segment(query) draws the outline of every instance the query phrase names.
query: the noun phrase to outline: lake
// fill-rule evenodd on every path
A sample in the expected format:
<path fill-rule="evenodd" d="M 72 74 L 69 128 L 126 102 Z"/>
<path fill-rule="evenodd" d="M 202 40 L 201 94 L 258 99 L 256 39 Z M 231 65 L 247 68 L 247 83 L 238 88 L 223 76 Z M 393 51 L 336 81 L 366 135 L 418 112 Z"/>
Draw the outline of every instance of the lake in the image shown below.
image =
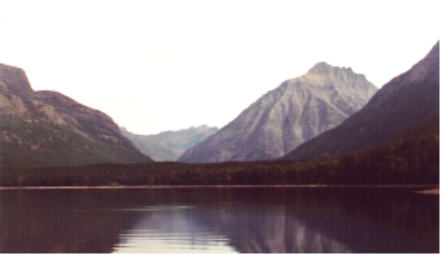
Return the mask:
<path fill-rule="evenodd" d="M 246 189 L 156 189 L 134 190 L 18 190 L 0 191 L 0 252 L 205 252 L 399 252 L 439 252 L 439 201 L 437 195 L 418 194 L 406 189 L 330 188 L 318 189 L 250 188 Z"/>

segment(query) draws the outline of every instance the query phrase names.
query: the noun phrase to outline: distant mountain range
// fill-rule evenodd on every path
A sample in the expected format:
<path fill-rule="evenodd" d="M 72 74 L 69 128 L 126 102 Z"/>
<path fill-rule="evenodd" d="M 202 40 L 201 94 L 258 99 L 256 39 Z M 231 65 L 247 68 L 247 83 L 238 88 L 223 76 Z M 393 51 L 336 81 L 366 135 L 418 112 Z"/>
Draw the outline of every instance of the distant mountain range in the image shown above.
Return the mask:
<path fill-rule="evenodd" d="M 152 162 L 151 157 L 159 161 L 206 162 L 268 160 L 279 158 L 283 160 L 304 160 L 331 157 L 339 157 L 351 152 L 359 152 L 351 157 L 378 158 L 374 151 L 386 151 L 395 147 L 404 152 L 404 146 L 418 146 L 427 140 L 433 144 L 438 141 L 439 121 L 439 43 L 437 42 L 428 55 L 406 72 L 391 80 L 378 91 L 362 74 L 356 74 L 349 68 L 335 67 L 323 62 L 316 64 L 304 75 L 284 82 L 277 88 L 268 92 L 242 112 L 239 116 L 220 130 L 205 125 L 177 131 L 168 131 L 153 135 L 137 135 L 120 128 L 110 117 L 100 111 L 89 108 L 55 91 L 33 91 L 23 70 L 11 66 L 0 64 L 0 168 L 58 166 L 76 166 L 100 163 L 131 163 Z M 433 158 L 425 162 L 432 164 Z"/>
<path fill-rule="evenodd" d="M 218 131 L 218 128 L 214 127 L 210 127 L 206 125 L 195 127 L 193 127 L 176 131 L 168 131 L 153 135 L 141 135 L 130 133 L 126 128 L 121 128 L 123 135 L 130 139 L 139 150 L 144 154 L 149 156 L 156 161 L 176 161 L 183 152 L 189 148 L 197 144 Z"/>
<path fill-rule="evenodd" d="M 293 151 L 282 158 L 287 160 L 310 159 L 328 156 L 339 156 L 349 152 L 358 151 L 365 148 L 390 141 L 394 139 L 410 135 L 415 135 L 432 132 L 438 136 L 439 126 L 439 45 L 438 41 L 428 54 L 408 71 L 396 77 L 382 87 L 364 108 L 347 119 L 344 123 L 333 129 L 326 132 L 303 144 Z"/>
<path fill-rule="evenodd" d="M 0 167 L 11 167 L 84 165 L 93 163 L 112 162 L 124 163 L 147 162 L 153 161 L 138 151 L 130 141 L 122 135 L 118 127 L 109 116 L 97 110 L 92 109 L 80 104 L 68 97 L 54 91 L 33 91 L 23 70 L 11 66 L 0 64 Z"/>
<path fill-rule="evenodd" d="M 304 142 L 340 124 L 349 116 L 364 106 L 377 90 L 375 86 L 366 79 L 364 75 L 354 73 L 351 68 L 334 67 L 326 63 L 322 62 L 317 64 L 302 76 L 285 81 L 277 88 L 264 95 L 240 114 L 237 118 L 213 135 L 197 145 L 189 149 L 178 159 L 182 162 L 207 162 L 265 160 L 277 158 L 291 151 Z"/>

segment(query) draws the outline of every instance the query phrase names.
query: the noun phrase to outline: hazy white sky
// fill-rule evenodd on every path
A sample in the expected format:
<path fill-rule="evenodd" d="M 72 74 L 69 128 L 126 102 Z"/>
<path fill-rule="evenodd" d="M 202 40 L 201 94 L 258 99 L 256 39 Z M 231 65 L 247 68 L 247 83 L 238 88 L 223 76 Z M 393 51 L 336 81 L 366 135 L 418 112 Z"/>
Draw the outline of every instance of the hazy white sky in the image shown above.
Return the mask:
<path fill-rule="evenodd" d="M 318 61 L 325 61 L 332 65 L 352 67 L 355 72 L 365 74 L 378 88 L 398 74 L 408 69 L 425 55 L 440 37 L 440 0 L 400 1 L 229 1 L 126 1 L 42 1 L 0 0 L 0 62 L 21 67 L 26 71 L 34 90 L 56 90 L 86 105 L 107 113 L 119 124 L 136 133 L 149 134 L 204 124 L 222 127 L 267 91 L 275 88 L 283 81 L 303 74 Z"/>

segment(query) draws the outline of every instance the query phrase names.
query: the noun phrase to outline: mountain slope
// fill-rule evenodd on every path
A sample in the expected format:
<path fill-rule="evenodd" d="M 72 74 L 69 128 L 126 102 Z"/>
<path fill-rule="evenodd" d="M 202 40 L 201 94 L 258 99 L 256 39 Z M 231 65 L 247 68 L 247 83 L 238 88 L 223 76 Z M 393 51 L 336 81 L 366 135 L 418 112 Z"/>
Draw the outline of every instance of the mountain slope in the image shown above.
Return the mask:
<path fill-rule="evenodd" d="M 122 136 L 117 125 L 113 122 L 111 118 L 100 111 L 91 109 L 59 93 L 51 91 L 33 91 L 23 70 L 11 66 L 0 64 L 0 167 L 54 166 L 65 165 L 79 165 L 104 162 L 147 162 L 152 160 L 138 151 L 129 140 Z"/>
<path fill-rule="evenodd" d="M 185 150 L 197 144 L 216 132 L 218 129 L 215 127 L 209 127 L 205 125 L 197 127 L 193 127 L 186 129 L 175 131 L 168 131 L 153 135 L 139 135 L 128 132 L 126 129 L 122 128 L 121 130 L 124 136 L 130 139 L 141 152 L 157 161 L 176 161 Z"/>
<path fill-rule="evenodd" d="M 375 92 L 376 88 L 362 75 L 354 73 L 350 68 L 334 67 L 322 62 L 317 64 L 303 76 L 283 82 L 279 87 L 267 93 L 246 109 L 234 120 L 215 134 L 199 144 L 185 152 L 178 160 L 184 162 L 214 162 L 234 160 L 242 161 L 271 159 L 282 156 L 304 142 L 327 130 L 336 126 L 349 116 L 361 108 Z"/>
<path fill-rule="evenodd" d="M 151 139 L 151 137 L 147 135 L 142 135 L 134 134 L 130 132 L 125 128 L 121 128 L 122 134 L 130 140 L 136 147 L 139 151 L 156 161 L 174 161 L 180 156 L 165 145 L 155 140 Z"/>
<path fill-rule="evenodd" d="M 404 134 L 424 122 L 435 123 L 424 126 L 425 132 L 438 132 L 438 121 L 429 121 L 439 116 L 439 43 L 437 42 L 428 55 L 409 70 L 393 79 L 379 90 L 376 94 L 364 108 L 349 118 L 341 125 L 305 143 L 281 159 L 304 159 L 317 158 L 325 156 L 338 156 L 350 151 L 355 151 L 381 143 L 385 142 Z"/>
<path fill-rule="evenodd" d="M 210 127 L 206 125 L 200 125 L 202 126 L 192 127 L 185 129 L 174 131 L 167 131 L 159 133 L 154 135 L 150 135 L 151 138 L 166 145 L 168 147 L 174 150 L 179 156 L 185 152 L 188 148 L 192 147 L 201 142 L 218 131 L 218 127 Z"/>

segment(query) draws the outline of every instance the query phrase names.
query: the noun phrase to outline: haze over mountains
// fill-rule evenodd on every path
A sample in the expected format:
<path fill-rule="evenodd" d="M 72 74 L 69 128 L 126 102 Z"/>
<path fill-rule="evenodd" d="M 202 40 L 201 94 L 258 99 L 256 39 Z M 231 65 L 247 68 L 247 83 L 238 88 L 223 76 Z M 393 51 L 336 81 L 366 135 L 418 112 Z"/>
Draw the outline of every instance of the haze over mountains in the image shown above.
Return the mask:
<path fill-rule="evenodd" d="M 74 101 L 68 97 L 53 91 L 33 91 L 23 70 L 11 66 L 0 64 L 0 167 L 38 166 L 80 165 L 105 162 L 131 163 L 136 162 L 148 162 L 152 160 L 138 151 L 130 141 L 121 134 L 119 128 L 110 117 L 100 111 L 91 109 Z"/>
<path fill-rule="evenodd" d="M 197 127 L 193 127 L 176 131 L 168 131 L 153 135 L 140 135 L 131 133 L 124 128 L 121 128 L 122 134 L 131 140 L 136 147 L 144 154 L 150 157 L 156 161 L 176 161 L 183 152 L 189 148 L 197 144 L 218 131 L 218 128 L 205 125 L 202 125 Z"/>
<path fill-rule="evenodd" d="M 241 161 L 274 159 L 281 156 L 295 148 L 302 143 L 336 126 L 367 103 L 370 98 L 377 90 L 375 86 L 366 79 L 364 75 L 355 73 L 349 68 L 334 67 L 326 63 L 322 62 L 315 65 L 303 76 L 285 81 L 277 88 L 267 93 L 246 109 L 235 119 L 216 133 L 199 144 L 187 150 L 178 160 L 184 162 L 215 162 L 236 160 Z"/>
<path fill-rule="evenodd" d="M 438 135 L 439 107 L 439 43 L 438 41 L 428 54 L 408 71 L 396 77 L 382 87 L 364 108 L 350 117 L 341 125 L 305 143 L 281 159 L 289 160 L 318 158 L 326 156 L 338 156 L 348 152 L 359 150 L 389 141 L 395 138 L 407 135 L 415 135 L 432 132 Z"/>

